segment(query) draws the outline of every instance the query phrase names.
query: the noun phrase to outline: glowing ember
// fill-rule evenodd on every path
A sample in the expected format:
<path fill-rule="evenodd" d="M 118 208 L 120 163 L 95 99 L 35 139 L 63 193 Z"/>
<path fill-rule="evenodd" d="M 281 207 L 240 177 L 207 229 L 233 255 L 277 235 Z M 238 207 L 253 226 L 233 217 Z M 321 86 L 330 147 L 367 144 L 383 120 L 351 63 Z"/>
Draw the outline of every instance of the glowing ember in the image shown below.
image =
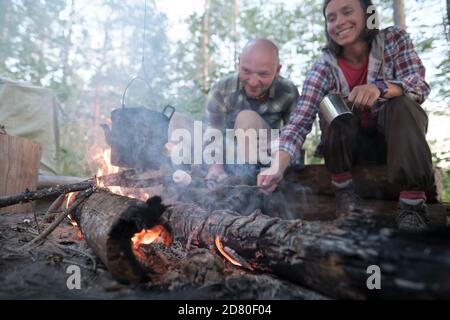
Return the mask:
<path fill-rule="evenodd" d="M 222 255 L 229 261 L 234 265 L 242 267 L 242 264 L 240 263 L 228 254 L 223 247 L 223 246 L 220 241 L 220 238 L 217 234 L 214 241 L 217 248 Z"/>
<path fill-rule="evenodd" d="M 132 238 L 133 245 L 136 250 L 141 244 L 162 243 L 169 247 L 172 243 L 172 237 L 168 231 L 161 225 L 157 225 L 151 229 L 145 229 L 140 232 L 135 234 Z"/>

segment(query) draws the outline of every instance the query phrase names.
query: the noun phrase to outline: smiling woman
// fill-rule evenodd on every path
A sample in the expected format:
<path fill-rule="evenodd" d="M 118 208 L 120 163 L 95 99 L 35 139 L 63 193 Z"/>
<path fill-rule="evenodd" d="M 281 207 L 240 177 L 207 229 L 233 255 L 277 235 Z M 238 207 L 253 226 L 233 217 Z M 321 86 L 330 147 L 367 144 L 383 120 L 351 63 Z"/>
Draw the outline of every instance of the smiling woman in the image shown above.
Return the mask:
<path fill-rule="evenodd" d="M 434 184 L 431 155 L 425 136 L 428 123 L 428 118 L 421 105 L 429 95 L 431 89 L 425 80 L 425 70 L 406 31 L 396 26 L 380 30 L 372 28 L 373 4 L 371 0 L 325 0 L 323 7 L 327 44 L 326 49 L 307 75 L 298 104 L 281 134 L 279 151 L 273 155 L 276 160 L 269 169 L 259 174 L 258 183 L 263 186 L 275 185 L 280 181 L 289 162 L 294 159 L 311 129 L 322 100 L 329 94 L 340 94 L 354 109 L 352 117 L 330 124 L 322 123 L 322 150 L 326 165 L 331 174 L 331 181 L 336 198 L 336 216 L 341 217 L 353 211 L 361 212 L 362 208 L 352 180 L 352 168 L 356 165 L 362 166 L 387 164 L 389 180 L 401 189 L 396 220 L 399 228 L 410 231 L 418 231 L 426 229 L 428 225 L 425 202 L 426 198 L 425 191 Z"/>

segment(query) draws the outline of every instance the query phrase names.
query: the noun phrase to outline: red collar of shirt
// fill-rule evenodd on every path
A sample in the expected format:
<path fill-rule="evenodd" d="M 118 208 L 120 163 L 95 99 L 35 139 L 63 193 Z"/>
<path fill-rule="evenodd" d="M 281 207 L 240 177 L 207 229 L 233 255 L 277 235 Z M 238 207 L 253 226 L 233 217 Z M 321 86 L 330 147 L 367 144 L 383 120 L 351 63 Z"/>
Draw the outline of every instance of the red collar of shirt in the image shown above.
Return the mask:
<path fill-rule="evenodd" d="M 368 65 L 368 58 L 365 62 L 361 67 L 357 68 L 351 67 L 348 63 L 347 64 L 343 58 L 338 58 L 337 60 L 338 64 L 344 75 L 346 79 L 349 86 L 349 90 L 351 91 L 355 86 L 362 85 L 367 83 Z"/>

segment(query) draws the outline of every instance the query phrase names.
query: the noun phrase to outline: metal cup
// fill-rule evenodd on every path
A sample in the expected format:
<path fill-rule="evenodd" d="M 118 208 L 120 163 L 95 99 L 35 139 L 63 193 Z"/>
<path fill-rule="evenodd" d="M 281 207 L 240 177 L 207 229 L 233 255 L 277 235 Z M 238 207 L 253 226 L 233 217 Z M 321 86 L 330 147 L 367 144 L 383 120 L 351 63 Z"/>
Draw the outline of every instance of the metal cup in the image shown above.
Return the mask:
<path fill-rule="evenodd" d="M 349 117 L 353 114 L 343 99 L 340 94 L 333 93 L 326 95 L 320 104 L 320 113 L 322 117 L 326 122 L 329 125 L 334 121 L 339 118 Z"/>

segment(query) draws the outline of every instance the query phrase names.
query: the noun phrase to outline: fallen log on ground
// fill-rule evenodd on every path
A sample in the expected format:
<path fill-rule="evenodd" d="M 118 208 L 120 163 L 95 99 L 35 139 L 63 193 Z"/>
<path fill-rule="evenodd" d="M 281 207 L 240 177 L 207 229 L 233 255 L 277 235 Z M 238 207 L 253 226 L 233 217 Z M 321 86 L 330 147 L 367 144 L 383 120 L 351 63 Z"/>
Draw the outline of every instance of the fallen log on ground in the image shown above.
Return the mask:
<path fill-rule="evenodd" d="M 400 186 L 392 184 L 388 181 L 387 170 L 387 166 L 369 166 L 365 167 L 357 167 L 353 168 L 352 173 L 356 189 L 358 193 L 361 197 L 369 199 L 388 200 L 397 200 L 400 192 Z M 291 186 L 302 187 L 307 191 L 314 194 L 325 195 L 332 195 L 334 194 L 331 188 L 331 177 L 329 172 L 324 165 L 307 165 L 300 169 L 292 168 L 286 172 L 283 182 L 288 185 L 288 189 Z M 429 202 L 437 202 L 440 198 L 442 194 L 442 173 L 439 168 L 435 168 L 435 179 L 436 183 L 434 187 L 426 191 L 427 197 Z"/>
<path fill-rule="evenodd" d="M 369 218 L 352 215 L 344 219 L 327 222 L 309 222 L 298 220 L 288 221 L 270 217 L 256 212 L 248 216 L 241 216 L 230 210 L 217 210 L 210 213 L 193 204 L 178 204 L 169 207 L 163 215 L 170 225 L 175 239 L 196 244 L 205 248 L 215 247 L 214 240 L 218 235 L 223 247 L 232 248 L 233 256 L 255 270 L 271 272 L 281 277 L 310 288 L 331 297 L 356 299 L 375 298 L 389 299 L 394 298 L 448 298 L 450 294 L 450 249 L 448 245 L 450 238 L 448 230 L 431 232 L 422 234 L 404 234 L 388 228 L 379 229 Z M 367 270 L 372 265 L 380 268 L 381 290 L 369 290 L 367 284 L 370 275 Z"/>

